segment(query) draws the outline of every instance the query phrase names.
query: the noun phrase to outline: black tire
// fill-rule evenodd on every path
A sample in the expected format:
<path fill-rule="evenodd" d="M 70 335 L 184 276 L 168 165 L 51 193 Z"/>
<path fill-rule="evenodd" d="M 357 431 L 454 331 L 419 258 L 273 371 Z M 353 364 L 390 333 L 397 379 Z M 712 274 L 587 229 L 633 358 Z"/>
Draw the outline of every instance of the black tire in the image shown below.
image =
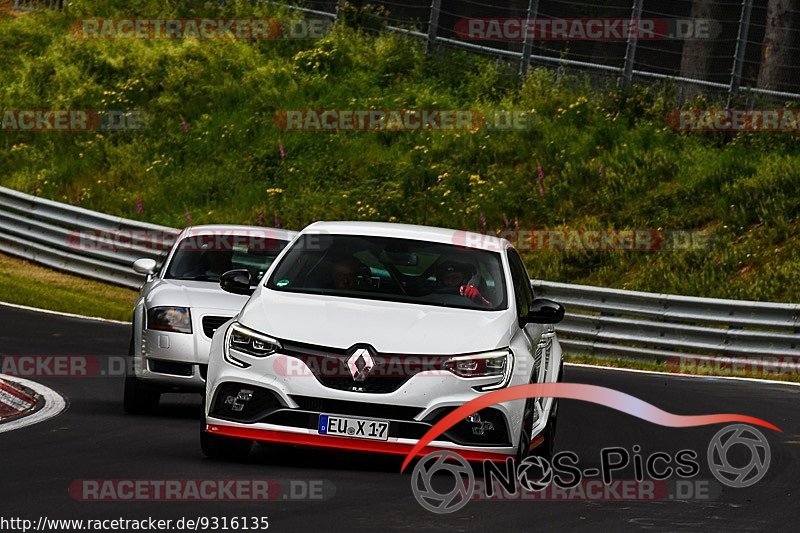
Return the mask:
<path fill-rule="evenodd" d="M 215 460 L 231 462 L 242 462 L 246 461 L 253 446 L 253 441 L 210 434 L 204 430 L 206 425 L 205 416 L 201 417 L 200 434 L 200 439 L 201 449 L 204 455 L 209 458 Z"/>
<path fill-rule="evenodd" d="M 141 415 L 147 415 L 154 414 L 157 410 L 159 404 L 161 392 L 157 389 L 144 383 L 131 374 L 133 371 L 133 362 L 134 342 L 132 336 L 129 349 L 130 362 L 126 370 L 123 398 L 124 409 L 128 414 Z"/>
<path fill-rule="evenodd" d="M 555 431 L 557 418 L 551 410 L 551 416 L 547 424 L 540 434 L 545 440 L 532 450 L 528 449 L 531 442 L 531 434 L 533 423 L 533 399 L 527 399 L 526 404 L 524 416 L 525 416 L 521 429 L 520 440 L 515 458 L 519 462 L 532 455 L 538 456 L 550 460 L 554 453 L 554 447 Z M 554 407 L 557 411 L 557 403 L 554 403 Z"/>
<path fill-rule="evenodd" d="M 533 423 L 534 398 L 526 398 L 522 424 L 517 451 L 515 455 L 516 462 L 518 463 L 528 457 L 531 453 L 529 446 L 531 442 L 531 434 Z"/>
<path fill-rule="evenodd" d="M 531 455 L 535 455 L 546 459 L 551 460 L 555 450 L 554 446 L 557 426 L 559 399 L 554 397 L 548 422 L 540 435 L 544 437 L 544 441 L 532 450 L 527 449 L 527 445 L 531 443 L 531 435 L 533 424 L 533 419 L 534 399 L 528 398 L 526 401 L 521 431 L 520 440 L 515 459 L 519 462 Z M 563 363 L 557 378 L 557 382 L 562 382 L 563 374 Z"/>

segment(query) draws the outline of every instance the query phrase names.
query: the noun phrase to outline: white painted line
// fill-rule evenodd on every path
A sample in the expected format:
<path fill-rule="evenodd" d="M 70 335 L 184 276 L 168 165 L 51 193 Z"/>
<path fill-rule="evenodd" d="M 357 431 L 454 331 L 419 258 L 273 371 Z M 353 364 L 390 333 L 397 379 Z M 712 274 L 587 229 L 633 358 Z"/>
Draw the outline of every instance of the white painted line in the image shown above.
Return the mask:
<path fill-rule="evenodd" d="M 22 385 L 32 390 L 42 397 L 44 401 L 44 406 L 33 414 L 14 420 L 0 424 L 0 433 L 16 430 L 47 420 L 56 416 L 66 409 L 66 402 L 63 397 L 51 389 L 40 384 L 32 381 L 20 378 L 0 375 L 2 379 Z"/>
<path fill-rule="evenodd" d="M 5 302 L 0 301 L 0 306 L 5 306 L 30 311 L 46 314 L 50 314 L 55 315 L 73 318 L 119 324 L 130 325 L 130 322 L 116 320 L 97 317 L 87 316 L 44 309 Z"/>
<path fill-rule="evenodd" d="M 691 378 L 713 380 L 731 380 L 746 381 L 764 384 L 800 386 L 800 382 L 796 382 L 732 376 L 723 376 L 707 375 L 689 374 L 646 370 L 615 367 L 589 364 L 564 362 L 565 365 L 583 368 L 598 369 L 660 375 L 668 377 L 676 377 Z"/>

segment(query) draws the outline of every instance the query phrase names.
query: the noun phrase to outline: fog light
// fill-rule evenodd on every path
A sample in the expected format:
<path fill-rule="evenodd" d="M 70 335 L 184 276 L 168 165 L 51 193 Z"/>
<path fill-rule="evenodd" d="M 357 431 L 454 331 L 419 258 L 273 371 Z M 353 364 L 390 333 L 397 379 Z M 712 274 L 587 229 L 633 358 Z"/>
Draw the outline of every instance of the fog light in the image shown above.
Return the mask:
<path fill-rule="evenodd" d="M 482 421 L 479 413 L 475 413 L 467 417 L 466 420 L 468 423 L 473 424 L 472 430 L 472 434 L 477 436 L 481 436 L 485 435 L 486 431 L 494 431 L 494 427 L 492 422 L 488 421 Z"/>
<path fill-rule="evenodd" d="M 247 389 L 241 389 L 236 396 L 229 395 L 225 398 L 224 403 L 226 405 L 230 405 L 231 410 L 235 412 L 241 412 L 244 408 L 246 403 L 252 400 L 253 396 L 253 390 Z"/>

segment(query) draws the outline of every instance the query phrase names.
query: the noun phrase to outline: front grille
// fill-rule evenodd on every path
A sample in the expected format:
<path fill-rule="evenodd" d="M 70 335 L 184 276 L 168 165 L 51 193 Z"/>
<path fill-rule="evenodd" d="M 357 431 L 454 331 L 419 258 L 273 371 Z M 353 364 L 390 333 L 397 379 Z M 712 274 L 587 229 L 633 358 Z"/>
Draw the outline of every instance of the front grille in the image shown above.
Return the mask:
<path fill-rule="evenodd" d="M 444 362 L 452 356 L 446 355 L 409 355 L 370 353 L 374 365 L 364 380 L 355 380 L 347 364 L 348 360 L 357 347 L 346 350 L 335 348 L 330 348 L 282 340 L 282 353 L 302 360 L 321 384 L 329 388 L 353 392 L 384 394 L 395 392 L 415 375 L 421 372 L 441 369 Z"/>
<path fill-rule="evenodd" d="M 160 360 L 156 359 L 149 359 L 148 364 L 149 370 L 156 373 L 179 376 L 190 377 L 193 375 L 193 365 L 189 363 L 184 363 Z"/>
<path fill-rule="evenodd" d="M 228 321 L 232 317 L 215 316 L 207 315 L 202 318 L 202 325 L 203 331 L 206 337 L 212 338 L 215 331 L 223 324 Z"/>
<path fill-rule="evenodd" d="M 208 366 L 207 364 L 206 364 L 199 364 L 198 367 L 199 373 L 204 382 L 207 380 Z"/>
<path fill-rule="evenodd" d="M 318 413 L 357 416 L 372 418 L 413 421 L 415 417 L 421 412 L 423 408 L 415 407 L 384 405 L 377 405 L 371 403 L 329 399 L 305 396 L 293 395 L 291 399 L 298 404 L 299 409 Z"/>
<path fill-rule="evenodd" d="M 217 388 L 210 413 L 212 417 L 243 423 L 251 423 L 259 421 L 273 412 L 282 408 L 280 401 L 275 393 L 267 389 L 246 384 L 227 382 L 222 384 Z"/>

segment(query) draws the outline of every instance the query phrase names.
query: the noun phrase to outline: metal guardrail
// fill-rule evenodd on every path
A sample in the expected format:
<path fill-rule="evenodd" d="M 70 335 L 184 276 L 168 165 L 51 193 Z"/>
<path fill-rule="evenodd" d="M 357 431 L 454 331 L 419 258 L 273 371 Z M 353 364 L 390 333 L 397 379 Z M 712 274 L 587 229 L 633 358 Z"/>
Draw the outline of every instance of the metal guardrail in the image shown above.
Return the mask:
<path fill-rule="evenodd" d="M 548 297 L 564 305 L 567 311 L 564 321 L 557 328 L 565 351 L 600 356 L 618 356 L 658 359 L 704 356 L 726 356 L 734 360 L 758 357 L 765 358 L 765 366 L 780 366 L 782 357 L 800 357 L 800 304 L 729 300 L 660 294 L 540 281 L 533 281 L 532 285 L 537 295 Z"/>
<path fill-rule="evenodd" d="M 44 9 L 63 9 L 63 0 L 14 0 L 13 9 L 19 11 L 38 11 Z"/>
<path fill-rule="evenodd" d="M 800 357 L 800 304 L 774 303 L 691 297 L 612 289 L 533 280 L 532 285 L 537 295 L 552 298 L 565 306 L 567 311 L 564 321 L 557 326 L 562 345 L 567 353 L 654 359 L 693 356 L 728 356 L 734 359 L 761 357 Z M 136 289 L 145 279 L 131 270 L 131 263 L 142 256 L 162 261 L 180 230 L 112 216 L 30 195 L 0 187 L 0 251 L 65 271 Z"/>
<path fill-rule="evenodd" d="M 131 269 L 132 262 L 139 258 L 148 257 L 160 262 L 169 250 L 180 230 L 108 215 L 75 206 L 40 198 L 0 186 L 0 252 L 18 256 L 57 269 L 135 289 L 139 289 L 145 278 Z"/>

